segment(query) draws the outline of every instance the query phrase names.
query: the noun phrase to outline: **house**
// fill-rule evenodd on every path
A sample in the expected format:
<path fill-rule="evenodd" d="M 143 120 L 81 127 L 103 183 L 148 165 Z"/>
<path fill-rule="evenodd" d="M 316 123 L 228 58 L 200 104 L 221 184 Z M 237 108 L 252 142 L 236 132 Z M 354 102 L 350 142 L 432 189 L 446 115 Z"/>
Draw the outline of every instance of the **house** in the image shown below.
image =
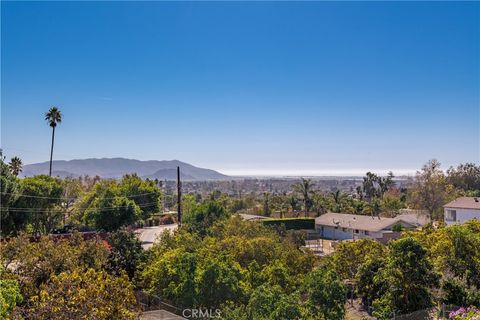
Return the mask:
<path fill-rule="evenodd" d="M 448 203 L 444 205 L 444 220 L 447 225 L 458 223 L 462 223 L 472 219 L 476 219 L 480 220 L 480 197 L 460 197 L 455 200 Z"/>
<path fill-rule="evenodd" d="M 374 239 L 385 242 L 398 236 L 398 234 L 392 230 L 395 225 L 400 225 L 405 229 L 415 229 L 427 223 L 423 219 L 410 215 L 401 215 L 394 218 L 375 217 L 363 215 L 359 215 L 338 213 L 327 213 L 315 219 L 315 228 L 322 238 L 337 240 L 357 239 L 366 238 Z"/>

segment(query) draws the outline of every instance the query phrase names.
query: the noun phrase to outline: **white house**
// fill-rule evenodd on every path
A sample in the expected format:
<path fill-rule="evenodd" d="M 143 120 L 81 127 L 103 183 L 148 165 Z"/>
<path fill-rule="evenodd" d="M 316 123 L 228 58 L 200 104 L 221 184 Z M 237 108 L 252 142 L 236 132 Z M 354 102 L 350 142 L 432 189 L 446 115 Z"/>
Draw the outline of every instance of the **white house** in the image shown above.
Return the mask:
<path fill-rule="evenodd" d="M 375 239 L 384 242 L 395 237 L 394 231 L 392 229 L 394 225 L 400 225 L 406 229 L 414 229 L 425 224 L 424 219 L 417 218 L 413 215 L 401 215 L 394 218 L 376 217 L 369 216 L 338 213 L 327 213 L 320 216 L 315 219 L 315 228 L 321 237 L 336 240 L 368 238 Z"/>
<path fill-rule="evenodd" d="M 447 225 L 458 223 L 462 223 L 474 219 L 480 219 L 480 198 L 476 197 L 460 197 L 455 200 L 444 205 L 444 220 Z"/>

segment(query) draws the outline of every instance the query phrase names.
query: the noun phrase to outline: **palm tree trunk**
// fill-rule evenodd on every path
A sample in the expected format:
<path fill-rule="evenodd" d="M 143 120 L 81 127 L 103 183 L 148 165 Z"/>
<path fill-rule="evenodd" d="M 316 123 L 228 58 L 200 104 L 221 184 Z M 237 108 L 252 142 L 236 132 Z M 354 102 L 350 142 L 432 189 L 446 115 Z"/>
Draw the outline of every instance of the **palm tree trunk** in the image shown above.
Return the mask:
<path fill-rule="evenodd" d="M 52 174 L 52 161 L 53 155 L 54 141 L 55 127 L 53 127 L 52 133 L 51 150 L 50 159 L 49 172 L 49 176 L 53 175 Z"/>

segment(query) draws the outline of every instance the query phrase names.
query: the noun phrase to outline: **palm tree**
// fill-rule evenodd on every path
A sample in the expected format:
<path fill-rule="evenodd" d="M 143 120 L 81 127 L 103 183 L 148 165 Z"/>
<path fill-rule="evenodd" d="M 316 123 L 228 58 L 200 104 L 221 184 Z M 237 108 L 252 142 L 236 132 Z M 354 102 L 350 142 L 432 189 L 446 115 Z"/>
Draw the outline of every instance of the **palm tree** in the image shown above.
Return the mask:
<path fill-rule="evenodd" d="M 306 218 L 308 215 L 308 210 L 311 204 L 310 195 L 313 191 L 312 189 L 314 185 L 310 179 L 301 178 L 301 182 L 297 183 L 299 184 L 294 185 L 294 190 L 299 193 L 302 197 L 302 198 L 304 205 L 304 212 Z"/>
<path fill-rule="evenodd" d="M 52 169 L 52 163 L 53 153 L 54 143 L 55 129 L 58 123 L 61 123 L 62 119 L 62 115 L 60 111 L 57 107 L 53 107 L 49 109 L 49 110 L 45 115 L 45 119 L 48 123 L 51 128 L 52 126 L 52 135 L 51 150 L 50 159 L 49 174 L 51 177 Z"/>
<path fill-rule="evenodd" d="M 22 161 L 19 157 L 15 156 L 16 157 L 11 158 L 10 163 L 8 164 L 11 171 L 13 175 L 18 176 L 18 175 L 22 170 L 22 165 L 23 167 Z"/>
<path fill-rule="evenodd" d="M 341 192 L 341 191 L 337 189 L 336 191 L 331 193 L 334 203 L 334 207 L 335 206 L 333 211 L 337 213 L 342 212 L 343 208 L 343 199 L 345 198 L 345 194 Z"/>

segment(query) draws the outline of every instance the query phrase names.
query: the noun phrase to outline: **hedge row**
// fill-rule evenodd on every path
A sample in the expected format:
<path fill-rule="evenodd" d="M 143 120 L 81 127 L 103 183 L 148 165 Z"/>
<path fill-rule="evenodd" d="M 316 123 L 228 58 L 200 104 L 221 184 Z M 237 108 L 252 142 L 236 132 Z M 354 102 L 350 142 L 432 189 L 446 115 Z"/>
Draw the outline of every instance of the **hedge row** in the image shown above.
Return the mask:
<path fill-rule="evenodd" d="M 301 230 L 306 229 L 311 230 L 315 229 L 315 219 L 313 218 L 286 218 L 282 219 L 271 219 L 257 220 L 259 221 L 265 226 L 276 226 L 285 225 L 286 230 Z"/>

